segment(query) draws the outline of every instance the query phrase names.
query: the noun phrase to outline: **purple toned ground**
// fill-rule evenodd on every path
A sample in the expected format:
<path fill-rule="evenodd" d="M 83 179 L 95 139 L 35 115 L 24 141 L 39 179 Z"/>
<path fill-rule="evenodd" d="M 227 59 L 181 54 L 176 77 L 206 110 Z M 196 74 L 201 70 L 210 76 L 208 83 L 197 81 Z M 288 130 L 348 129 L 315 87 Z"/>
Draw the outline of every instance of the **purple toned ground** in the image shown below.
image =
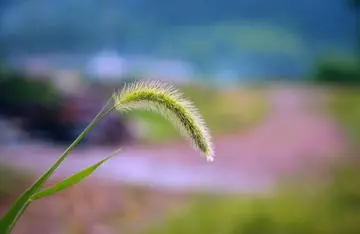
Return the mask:
<path fill-rule="evenodd" d="M 337 155 L 344 150 L 344 142 L 338 127 L 325 115 L 321 113 L 321 99 L 318 91 L 301 88 L 284 88 L 279 87 L 269 90 L 268 100 L 271 106 L 271 111 L 263 122 L 245 132 L 240 132 L 236 134 L 217 136 L 213 139 L 216 150 L 216 159 L 214 163 L 208 163 L 185 142 L 152 146 L 133 146 L 125 147 L 119 155 L 101 167 L 93 176 L 108 181 L 155 186 L 159 188 L 164 188 L 184 190 L 204 190 L 221 191 L 256 192 L 270 189 L 280 176 L 291 175 L 324 165 L 335 159 Z M 56 160 L 56 156 L 60 155 L 63 149 L 53 148 L 40 145 L 25 146 L 1 149 L 0 163 L 6 163 L 16 166 L 33 170 L 37 173 L 41 173 Z M 68 175 L 97 161 L 115 149 L 108 148 L 87 148 L 75 150 L 62 166 L 58 170 L 55 175 L 61 177 Z"/>

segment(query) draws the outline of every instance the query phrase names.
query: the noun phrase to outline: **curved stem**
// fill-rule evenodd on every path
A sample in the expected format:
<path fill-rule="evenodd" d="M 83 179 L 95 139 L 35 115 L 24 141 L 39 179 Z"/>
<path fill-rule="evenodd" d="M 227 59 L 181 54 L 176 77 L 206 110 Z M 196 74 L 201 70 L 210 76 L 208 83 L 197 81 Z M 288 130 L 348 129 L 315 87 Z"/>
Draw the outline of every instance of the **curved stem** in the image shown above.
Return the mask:
<path fill-rule="evenodd" d="M 98 122 L 104 118 L 114 110 L 113 106 L 110 110 L 109 110 L 103 114 L 103 113 L 112 100 L 111 97 L 100 111 L 85 129 L 63 153 L 53 165 L 28 189 L 16 200 L 10 208 L 3 216 L 0 221 L 0 233 L 4 234 L 6 233 L 10 233 L 16 223 L 31 201 L 31 196 L 39 191 L 39 190 L 58 167 L 66 158 L 68 155 L 75 147 L 84 137 Z"/>

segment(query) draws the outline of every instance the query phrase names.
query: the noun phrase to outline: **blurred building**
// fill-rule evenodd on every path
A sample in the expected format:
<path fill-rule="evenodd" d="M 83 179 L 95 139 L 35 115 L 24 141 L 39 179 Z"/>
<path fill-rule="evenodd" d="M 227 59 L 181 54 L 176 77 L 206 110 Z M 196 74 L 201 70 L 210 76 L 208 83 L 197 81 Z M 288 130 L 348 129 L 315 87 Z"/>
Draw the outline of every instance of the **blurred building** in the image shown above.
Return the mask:
<path fill-rule="evenodd" d="M 85 78 L 101 83 L 119 83 L 120 81 L 129 77 L 138 77 L 159 79 L 165 81 L 178 83 L 189 82 L 191 78 L 195 76 L 193 65 L 186 61 L 177 59 L 164 59 L 143 55 L 122 55 L 114 49 L 104 49 L 94 54 L 82 54 L 60 53 L 28 55 L 17 56 L 8 59 L 11 66 L 34 76 L 48 76 L 55 77 L 58 82 L 60 77 L 65 77 L 66 80 L 70 77 L 80 76 L 83 74 Z"/>
<path fill-rule="evenodd" d="M 124 74 L 124 59 L 114 50 L 105 50 L 101 51 L 91 58 L 86 67 L 86 73 L 93 79 L 100 81 L 107 82 L 116 80 L 117 82 Z"/>
<path fill-rule="evenodd" d="M 194 70 L 191 65 L 185 61 L 173 59 L 161 59 L 154 57 L 144 56 L 146 55 L 128 56 L 124 55 L 122 56 L 114 50 L 103 50 L 93 57 L 88 64 L 86 73 L 93 79 L 102 81 L 103 82 L 110 82 L 114 81 L 117 82 L 121 79 L 129 77 L 139 77 L 159 79 L 172 82 L 180 83 L 189 81 L 190 78 L 194 76 Z"/>

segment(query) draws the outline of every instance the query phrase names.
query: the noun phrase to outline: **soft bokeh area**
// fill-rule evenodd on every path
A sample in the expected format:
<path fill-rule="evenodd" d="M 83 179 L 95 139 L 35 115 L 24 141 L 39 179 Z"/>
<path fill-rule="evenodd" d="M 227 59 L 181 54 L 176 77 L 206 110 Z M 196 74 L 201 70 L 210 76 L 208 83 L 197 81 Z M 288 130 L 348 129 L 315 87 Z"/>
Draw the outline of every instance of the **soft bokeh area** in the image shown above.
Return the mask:
<path fill-rule="evenodd" d="M 299 233 L 320 234 L 360 234 L 360 1 L 356 0 L 236 0 L 215 1 L 133 0 L 60 0 L 1 0 L 0 8 L 0 214 L 4 213 L 11 203 L 47 169 L 86 126 L 112 95 L 126 83 L 146 79 L 157 79 L 174 85 L 198 107 L 212 133 L 216 155 L 214 163 L 209 163 L 162 117 L 146 111 L 133 111 L 125 114 L 113 113 L 97 125 L 76 148 L 59 168 L 46 187 L 100 160 L 119 147 L 122 151 L 82 182 L 53 196 L 32 203 L 15 227 L 13 234 L 114 234 L 278 234 Z"/>

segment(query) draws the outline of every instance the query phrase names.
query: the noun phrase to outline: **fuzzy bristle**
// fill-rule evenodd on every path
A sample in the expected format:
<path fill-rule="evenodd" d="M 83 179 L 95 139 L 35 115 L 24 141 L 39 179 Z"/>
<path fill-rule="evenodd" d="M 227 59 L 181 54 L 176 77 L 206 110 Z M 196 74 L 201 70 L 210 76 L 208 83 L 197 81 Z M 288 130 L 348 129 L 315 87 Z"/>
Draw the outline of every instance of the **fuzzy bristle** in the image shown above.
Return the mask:
<path fill-rule="evenodd" d="M 140 81 L 127 85 L 119 92 L 114 94 L 114 104 L 117 110 L 121 111 L 125 111 L 133 109 L 143 109 L 153 111 L 163 116 L 171 122 L 180 132 L 184 136 L 191 140 L 194 146 L 200 150 L 210 162 L 214 160 L 214 152 L 209 131 L 203 119 L 193 104 L 193 103 L 183 97 L 184 96 L 172 86 L 159 81 Z"/>

